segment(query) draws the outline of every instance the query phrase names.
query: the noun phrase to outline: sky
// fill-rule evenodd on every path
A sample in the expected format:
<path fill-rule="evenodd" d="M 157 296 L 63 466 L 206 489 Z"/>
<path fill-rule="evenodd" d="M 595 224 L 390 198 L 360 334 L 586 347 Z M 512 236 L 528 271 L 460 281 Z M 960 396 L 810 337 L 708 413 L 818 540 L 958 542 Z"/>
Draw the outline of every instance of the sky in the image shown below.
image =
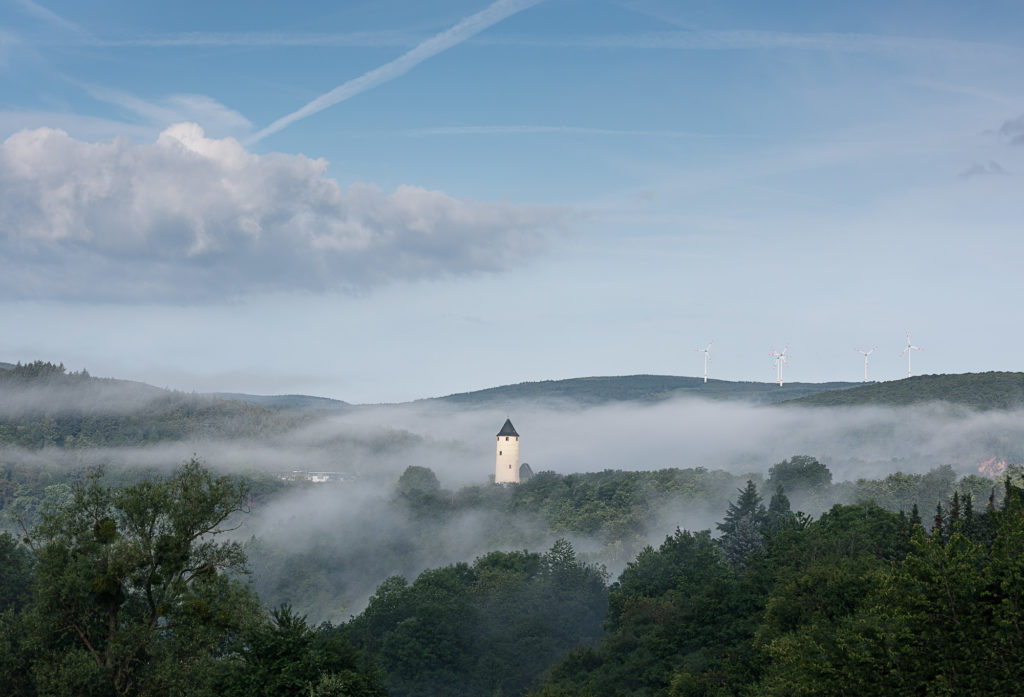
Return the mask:
<path fill-rule="evenodd" d="M 910 333 L 914 374 L 1024 369 L 1021 274 L 1024 155 L 1024 6 L 1017 2 L 681 2 L 665 0 L 497 0 L 163 3 L 0 0 L 0 361 L 52 360 L 73 369 L 187 391 L 314 394 L 359 403 L 402 401 L 525 381 L 643 373 L 699 376 L 711 340 L 711 378 L 771 382 L 777 377 L 770 353 L 789 344 L 786 381 L 862 380 L 867 349 L 872 380 L 906 377 L 905 332 Z"/>

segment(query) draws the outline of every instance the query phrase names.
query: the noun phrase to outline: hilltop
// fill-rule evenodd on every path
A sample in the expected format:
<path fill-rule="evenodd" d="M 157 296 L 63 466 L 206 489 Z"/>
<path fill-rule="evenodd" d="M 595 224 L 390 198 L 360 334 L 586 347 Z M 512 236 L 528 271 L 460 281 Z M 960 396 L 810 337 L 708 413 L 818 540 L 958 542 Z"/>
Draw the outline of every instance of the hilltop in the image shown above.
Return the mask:
<path fill-rule="evenodd" d="M 810 383 L 786 383 L 781 387 L 774 383 L 740 382 L 709 379 L 705 384 L 702 378 L 659 375 L 631 375 L 575 378 L 521 383 L 450 395 L 421 401 L 440 401 L 454 404 L 480 406 L 516 401 L 571 402 L 588 406 L 621 401 L 653 402 L 685 396 L 729 400 L 742 400 L 768 404 L 781 402 L 819 393 L 850 389 L 860 384 L 848 382 Z"/>
<path fill-rule="evenodd" d="M 305 395 L 290 394 L 286 395 L 256 395 L 241 393 L 212 393 L 208 396 L 218 399 L 236 401 L 253 405 L 267 410 L 278 411 L 330 412 L 353 407 L 346 401 L 329 398 Z"/>
<path fill-rule="evenodd" d="M 240 401 L 218 399 L 210 396 L 172 391 L 132 381 L 92 377 L 85 371 L 68 373 L 62 364 L 35 361 L 24 365 L 19 364 L 0 372 L 0 445 L 16 445 L 31 449 L 50 447 L 126 446 L 204 437 L 253 437 L 288 424 L 271 411 Z"/>
<path fill-rule="evenodd" d="M 785 403 L 810 406 L 850 406 L 867 405 L 896 406 L 934 402 L 943 402 L 965 406 L 980 410 L 1011 409 L 1024 406 L 1024 373 L 1018 372 L 994 372 L 916 376 L 900 380 L 869 384 L 842 390 L 823 392 L 794 399 Z"/>

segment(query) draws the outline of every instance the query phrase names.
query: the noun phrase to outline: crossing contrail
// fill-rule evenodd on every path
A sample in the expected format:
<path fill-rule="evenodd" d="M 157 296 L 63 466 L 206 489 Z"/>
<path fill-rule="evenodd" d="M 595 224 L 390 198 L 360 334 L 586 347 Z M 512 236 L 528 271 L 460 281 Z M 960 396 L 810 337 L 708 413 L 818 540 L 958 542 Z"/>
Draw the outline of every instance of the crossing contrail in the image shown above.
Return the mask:
<path fill-rule="evenodd" d="M 447 49 L 457 45 L 506 18 L 538 4 L 543 0 L 498 0 L 481 11 L 464 19 L 451 28 L 424 41 L 398 58 L 347 82 L 316 98 L 301 108 L 280 118 L 251 136 L 246 142 L 251 144 L 283 129 L 292 123 L 350 98 L 376 86 L 401 76 L 422 62 Z"/>

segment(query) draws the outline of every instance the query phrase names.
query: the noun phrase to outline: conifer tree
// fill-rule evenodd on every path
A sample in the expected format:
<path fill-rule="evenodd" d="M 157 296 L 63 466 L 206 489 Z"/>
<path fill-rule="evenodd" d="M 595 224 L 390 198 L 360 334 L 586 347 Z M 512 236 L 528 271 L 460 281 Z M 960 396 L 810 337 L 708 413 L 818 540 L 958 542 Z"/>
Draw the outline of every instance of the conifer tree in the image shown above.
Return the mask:
<path fill-rule="evenodd" d="M 962 501 L 962 526 L 963 534 L 972 540 L 977 532 L 975 523 L 973 505 L 973 495 L 969 494 L 965 494 Z"/>
<path fill-rule="evenodd" d="M 912 507 L 910 521 L 911 529 L 921 527 L 922 523 L 917 503 L 915 502 Z"/>
<path fill-rule="evenodd" d="M 784 488 L 780 483 L 777 487 L 770 501 L 767 513 L 768 530 L 772 536 L 776 535 L 782 530 L 788 529 L 796 526 L 797 522 L 796 515 L 792 512 L 790 502 L 784 492 Z"/>
<path fill-rule="evenodd" d="M 933 520 L 932 536 L 937 539 L 941 544 L 945 539 L 944 530 L 945 520 L 943 508 L 940 502 L 936 504 L 936 513 Z"/>
<path fill-rule="evenodd" d="M 730 502 L 723 521 L 716 526 L 722 533 L 720 543 L 727 559 L 730 563 L 739 568 L 745 567 L 750 558 L 763 552 L 764 548 L 764 535 L 767 530 L 768 514 L 752 480 L 748 480 L 745 488 L 737 490 L 741 493 L 736 502 Z"/>

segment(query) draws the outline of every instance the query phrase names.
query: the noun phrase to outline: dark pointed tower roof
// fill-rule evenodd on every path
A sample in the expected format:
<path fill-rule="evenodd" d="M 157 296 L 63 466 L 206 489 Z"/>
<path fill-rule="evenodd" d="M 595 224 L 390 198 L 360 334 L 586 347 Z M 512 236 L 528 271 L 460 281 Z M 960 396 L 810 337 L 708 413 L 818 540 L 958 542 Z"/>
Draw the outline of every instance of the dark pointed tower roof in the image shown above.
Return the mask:
<path fill-rule="evenodd" d="M 498 432 L 497 436 L 514 436 L 518 437 L 519 435 L 516 431 L 509 418 L 507 418 L 503 426 L 499 432 Z"/>

